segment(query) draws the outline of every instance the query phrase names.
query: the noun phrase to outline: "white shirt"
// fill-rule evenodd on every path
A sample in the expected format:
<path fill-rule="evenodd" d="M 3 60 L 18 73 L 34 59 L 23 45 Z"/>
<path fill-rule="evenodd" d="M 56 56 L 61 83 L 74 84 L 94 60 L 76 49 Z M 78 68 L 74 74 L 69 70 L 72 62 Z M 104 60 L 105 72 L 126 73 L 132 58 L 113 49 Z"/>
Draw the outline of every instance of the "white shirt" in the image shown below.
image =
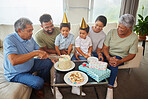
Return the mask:
<path fill-rule="evenodd" d="M 80 47 L 80 48 L 84 54 L 88 55 L 88 50 L 91 45 L 92 47 L 92 42 L 90 38 L 91 37 L 86 36 L 86 39 L 84 39 L 78 36 L 75 41 L 75 47 Z M 78 51 L 75 52 L 79 53 L 81 55 Z"/>

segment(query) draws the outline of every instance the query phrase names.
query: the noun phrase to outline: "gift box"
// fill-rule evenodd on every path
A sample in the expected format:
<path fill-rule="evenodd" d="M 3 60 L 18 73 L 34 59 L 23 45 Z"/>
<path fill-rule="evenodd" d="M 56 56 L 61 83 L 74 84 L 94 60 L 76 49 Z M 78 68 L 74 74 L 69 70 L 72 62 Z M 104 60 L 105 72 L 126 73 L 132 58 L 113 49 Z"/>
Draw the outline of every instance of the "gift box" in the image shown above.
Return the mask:
<path fill-rule="evenodd" d="M 101 70 L 106 70 L 107 68 L 107 63 L 106 62 L 98 61 L 91 61 L 89 64 L 89 68 L 95 68 Z"/>
<path fill-rule="evenodd" d="M 105 70 L 100 70 L 93 68 L 88 68 L 87 74 L 92 78 L 98 82 L 99 82 L 109 77 L 110 77 L 111 70 L 107 69 L 104 71 Z"/>
<path fill-rule="evenodd" d="M 87 73 L 89 66 L 89 64 L 84 62 L 85 63 L 83 63 L 77 68 L 80 70 L 86 73 Z"/>

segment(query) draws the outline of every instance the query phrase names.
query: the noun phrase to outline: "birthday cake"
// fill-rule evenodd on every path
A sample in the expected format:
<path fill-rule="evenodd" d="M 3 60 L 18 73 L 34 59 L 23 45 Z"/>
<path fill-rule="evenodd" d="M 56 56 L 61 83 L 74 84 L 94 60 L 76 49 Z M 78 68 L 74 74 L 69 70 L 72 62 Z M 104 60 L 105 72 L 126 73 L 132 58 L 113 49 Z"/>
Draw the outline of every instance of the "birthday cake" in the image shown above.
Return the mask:
<path fill-rule="evenodd" d="M 61 55 L 59 59 L 59 68 L 63 70 L 64 70 L 68 69 L 72 67 L 71 61 L 71 57 L 68 55 Z"/>
<path fill-rule="evenodd" d="M 69 81 L 74 84 L 79 84 L 84 81 L 84 78 L 80 72 L 74 72 L 70 74 L 68 78 Z"/>

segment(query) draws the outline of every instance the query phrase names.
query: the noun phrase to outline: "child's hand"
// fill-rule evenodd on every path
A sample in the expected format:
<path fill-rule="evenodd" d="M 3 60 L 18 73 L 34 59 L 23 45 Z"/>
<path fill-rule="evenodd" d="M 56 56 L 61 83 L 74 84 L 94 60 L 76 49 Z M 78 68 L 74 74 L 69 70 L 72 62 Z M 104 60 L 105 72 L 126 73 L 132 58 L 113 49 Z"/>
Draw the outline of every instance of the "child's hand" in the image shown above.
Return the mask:
<path fill-rule="evenodd" d="M 78 56 L 81 56 L 77 53 L 75 53 L 75 56 L 77 60 L 80 60 Z"/>
<path fill-rule="evenodd" d="M 66 53 L 68 53 L 68 50 L 65 50 Z"/>
<path fill-rule="evenodd" d="M 91 53 L 88 53 L 88 56 L 91 57 Z"/>
<path fill-rule="evenodd" d="M 60 50 L 61 55 L 67 55 L 68 54 L 66 50 Z"/>
<path fill-rule="evenodd" d="M 104 61 L 104 59 L 102 55 L 98 56 L 99 61 Z"/>
<path fill-rule="evenodd" d="M 83 56 L 87 59 L 89 56 L 90 55 L 85 55 Z"/>

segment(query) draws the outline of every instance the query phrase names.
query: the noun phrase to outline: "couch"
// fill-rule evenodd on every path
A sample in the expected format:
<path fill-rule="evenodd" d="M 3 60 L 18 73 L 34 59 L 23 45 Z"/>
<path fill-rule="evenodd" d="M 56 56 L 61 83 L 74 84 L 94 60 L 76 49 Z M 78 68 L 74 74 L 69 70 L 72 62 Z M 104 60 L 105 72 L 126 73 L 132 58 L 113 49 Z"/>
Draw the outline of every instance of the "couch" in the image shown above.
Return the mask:
<path fill-rule="evenodd" d="M 0 55 L 0 64 L 1 62 L 0 67 L 0 99 L 29 99 L 32 91 L 32 88 L 29 87 L 23 84 L 18 83 L 8 82 L 5 78 L 3 74 L 4 70 L 3 72 L 3 65 L 2 67 L 3 61 L 3 56 L 1 52 Z M 143 52 L 143 48 L 139 46 L 138 49 L 138 53 L 137 53 L 135 58 L 127 63 L 128 64 L 123 65 L 119 67 L 120 69 L 131 68 L 138 68 L 140 65 L 141 60 Z M 13 25 L 0 25 L 0 46 L 2 46 L 2 43 L 5 37 L 9 34 L 14 32 L 14 28 Z M 80 24 L 72 24 L 71 26 L 71 30 L 70 32 L 74 34 L 74 38 L 76 38 L 79 34 L 79 28 Z M 104 28 L 104 32 L 107 34 L 111 28 L 112 29 L 117 28 L 117 23 L 108 23 Z M 39 26 L 41 25 L 33 25 L 34 29 L 34 33 L 42 27 Z M 88 24 L 91 26 L 94 24 L 90 23 Z M 58 26 L 60 25 L 56 25 L 54 26 Z M 34 36 L 34 35 L 33 33 L 33 38 Z"/>
<path fill-rule="evenodd" d="M 1 62 L 0 67 L 0 99 L 29 99 L 32 91 L 32 88 L 20 83 L 16 83 L 10 82 L 7 81 L 4 76 L 3 65 L 2 66 L 3 60 L 3 56 L 1 52 L 0 54 L 0 64 Z"/>

